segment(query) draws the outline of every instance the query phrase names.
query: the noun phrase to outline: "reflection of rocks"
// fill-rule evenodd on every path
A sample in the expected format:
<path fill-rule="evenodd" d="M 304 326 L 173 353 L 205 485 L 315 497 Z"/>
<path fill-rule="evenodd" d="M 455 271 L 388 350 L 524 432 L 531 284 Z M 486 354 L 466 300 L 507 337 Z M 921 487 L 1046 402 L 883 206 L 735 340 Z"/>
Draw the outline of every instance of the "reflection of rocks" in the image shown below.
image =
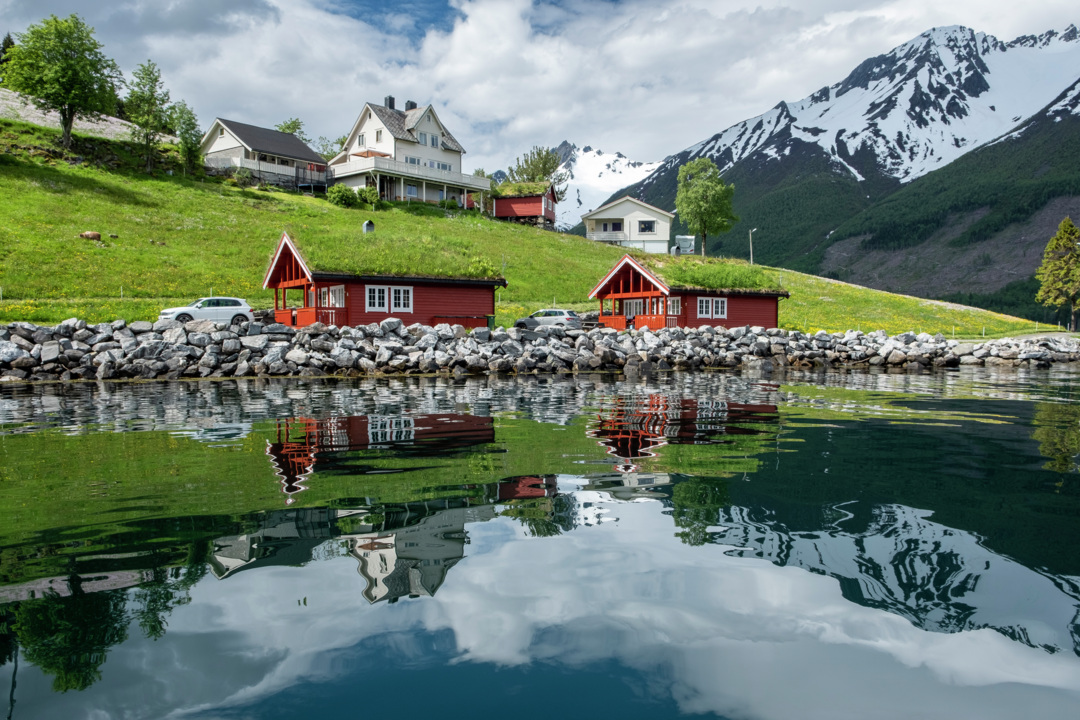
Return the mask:
<path fill-rule="evenodd" d="M 795 532 L 770 519 L 767 511 L 735 507 L 721 511 L 713 542 L 737 547 L 730 554 L 767 559 L 775 564 L 793 566 L 838 578 L 844 597 L 863 606 L 885 609 L 909 619 L 916 626 L 937 632 L 954 632 L 989 627 L 1017 641 L 1051 651 L 1070 650 L 1080 655 L 1080 578 L 1049 575 L 1023 566 L 982 546 L 977 536 L 931 522 L 928 512 L 897 505 L 878 506 L 868 527 L 860 530 L 843 529 L 854 520 L 842 505 L 828 509 L 826 521 L 818 531 Z"/>

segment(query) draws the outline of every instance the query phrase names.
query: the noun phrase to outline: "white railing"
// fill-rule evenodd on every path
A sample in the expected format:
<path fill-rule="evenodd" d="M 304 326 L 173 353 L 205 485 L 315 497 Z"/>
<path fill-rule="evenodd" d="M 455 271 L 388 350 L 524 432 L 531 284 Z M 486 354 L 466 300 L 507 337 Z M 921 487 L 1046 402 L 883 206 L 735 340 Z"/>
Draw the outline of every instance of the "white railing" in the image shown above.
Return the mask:
<path fill-rule="evenodd" d="M 296 179 L 298 171 L 305 181 L 314 180 L 318 182 L 325 182 L 325 172 L 308 170 L 306 165 L 301 165 L 297 167 L 259 161 L 236 157 L 208 157 L 204 159 L 204 164 L 208 167 L 219 169 L 237 167 L 242 167 L 251 170 L 257 177 L 269 174 L 274 174 Z"/>
<path fill-rule="evenodd" d="M 588 232 L 587 239 L 599 242 L 621 244 L 627 242 L 629 236 L 624 232 Z"/>
<path fill-rule="evenodd" d="M 328 170 L 335 179 L 355 174 L 370 172 L 381 172 L 401 176 L 478 191 L 486 190 L 491 186 L 488 178 L 441 170 L 380 157 L 356 158 L 347 162 L 329 166 Z"/>

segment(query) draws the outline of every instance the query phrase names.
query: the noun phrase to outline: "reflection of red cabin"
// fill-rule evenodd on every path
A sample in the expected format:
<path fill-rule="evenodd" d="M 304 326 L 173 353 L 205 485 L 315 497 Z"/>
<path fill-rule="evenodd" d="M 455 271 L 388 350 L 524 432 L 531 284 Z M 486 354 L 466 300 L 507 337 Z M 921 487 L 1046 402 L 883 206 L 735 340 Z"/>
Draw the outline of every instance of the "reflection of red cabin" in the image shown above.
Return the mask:
<path fill-rule="evenodd" d="M 703 325 L 730 327 L 756 325 L 768 328 L 778 327 L 778 300 L 790 296 L 784 290 L 759 290 L 723 289 L 677 286 L 665 282 L 658 270 L 654 272 L 629 255 L 625 255 L 590 293 L 589 298 L 600 300 L 600 325 L 622 330 L 630 326 L 638 328 L 648 327 L 654 330 L 665 327 L 697 327 Z"/>
<path fill-rule="evenodd" d="M 360 275 L 313 267 L 303 256 L 287 233 L 283 233 L 264 279 L 263 287 L 275 290 L 275 320 L 288 326 L 303 327 L 317 322 L 352 327 L 379 322 L 389 317 L 399 318 L 407 325 L 417 322 L 431 326 L 441 323 L 458 324 L 468 327 L 483 327 L 494 314 L 495 288 L 507 284 L 503 278 L 489 279 L 410 276 Z M 291 299 L 297 307 L 288 307 Z"/>
<path fill-rule="evenodd" d="M 554 187 L 548 183 L 503 183 L 492 196 L 492 217 L 537 225 L 550 229 L 554 227 L 556 216 L 555 206 L 557 202 Z"/>
<path fill-rule="evenodd" d="M 497 501 L 532 499 L 554 497 L 558 492 L 556 476 L 551 475 L 543 476 L 519 476 L 500 480 L 497 484 Z"/>
<path fill-rule="evenodd" d="M 777 408 L 771 405 L 752 405 L 700 400 L 693 398 L 674 398 L 659 394 L 653 394 L 645 401 L 619 396 L 612 407 L 606 408 L 598 415 L 597 427 L 588 434 L 608 448 L 608 453 L 623 460 L 633 460 L 657 455 L 654 450 L 666 444 L 691 444 L 715 442 L 710 436 L 721 435 L 756 434 L 761 432 L 750 428 L 739 427 L 737 423 L 752 423 L 775 415 Z"/>
<path fill-rule="evenodd" d="M 291 418 L 277 421 L 277 442 L 268 442 L 266 451 L 282 483 L 283 492 L 290 496 L 307 489 L 302 482 L 317 469 L 328 470 L 336 466 L 333 453 L 382 448 L 403 447 L 420 454 L 442 454 L 450 450 L 493 442 L 495 437 L 493 422 L 490 417 L 454 414 L 431 414 L 433 415 L 365 416 L 331 417 L 327 419 Z"/>

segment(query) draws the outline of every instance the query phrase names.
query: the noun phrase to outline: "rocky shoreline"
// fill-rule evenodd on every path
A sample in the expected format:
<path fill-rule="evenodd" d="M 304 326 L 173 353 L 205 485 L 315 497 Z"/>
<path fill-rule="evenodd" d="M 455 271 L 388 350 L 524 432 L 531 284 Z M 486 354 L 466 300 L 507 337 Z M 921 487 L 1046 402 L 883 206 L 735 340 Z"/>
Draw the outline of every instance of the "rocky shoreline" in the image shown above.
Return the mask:
<path fill-rule="evenodd" d="M 0 382 L 288 376 L 403 374 L 448 374 L 455 375 L 590 372 L 638 372 L 746 367 L 770 370 L 779 367 L 879 367 L 912 370 L 966 366 L 1049 367 L 1054 363 L 1080 361 L 1080 342 L 1072 338 L 1003 339 L 969 344 L 926 334 L 903 333 L 890 337 L 884 331 L 808 334 L 780 329 L 707 327 L 620 331 L 605 328 L 583 331 L 558 328 L 469 330 L 459 325 L 405 325 L 397 318 L 358 328 L 312 325 L 298 330 L 281 324 L 253 322 L 230 326 L 209 321 L 114 322 L 92 325 L 74 318 L 50 327 L 19 321 L 0 328 Z"/>

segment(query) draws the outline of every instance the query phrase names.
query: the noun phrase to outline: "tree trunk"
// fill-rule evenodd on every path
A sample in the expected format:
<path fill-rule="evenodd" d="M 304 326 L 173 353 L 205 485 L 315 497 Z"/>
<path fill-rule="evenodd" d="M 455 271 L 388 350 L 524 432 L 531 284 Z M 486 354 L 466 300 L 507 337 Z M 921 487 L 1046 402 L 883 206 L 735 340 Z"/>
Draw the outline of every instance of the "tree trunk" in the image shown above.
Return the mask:
<path fill-rule="evenodd" d="M 71 109 L 63 106 L 60 110 L 62 133 L 62 145 L 65 150 L 70 149 L 71 143 L 71 136 L 73 125 L 75 112 Z"/>
<path fill-rule="evenodd" d="M 705 250 L 706 246 L 706 240 L 707 234 L 704 232 L 702 232 L 701 249 L 700 255 L 704 258 L 706 254 Z"/>
<path fill-rule="evenodd" d="M 1077 307 L 1075 301 L 1070 301 L 1070 309 L 1069 332 L 1076 332 L 1076 319 Z"/>

